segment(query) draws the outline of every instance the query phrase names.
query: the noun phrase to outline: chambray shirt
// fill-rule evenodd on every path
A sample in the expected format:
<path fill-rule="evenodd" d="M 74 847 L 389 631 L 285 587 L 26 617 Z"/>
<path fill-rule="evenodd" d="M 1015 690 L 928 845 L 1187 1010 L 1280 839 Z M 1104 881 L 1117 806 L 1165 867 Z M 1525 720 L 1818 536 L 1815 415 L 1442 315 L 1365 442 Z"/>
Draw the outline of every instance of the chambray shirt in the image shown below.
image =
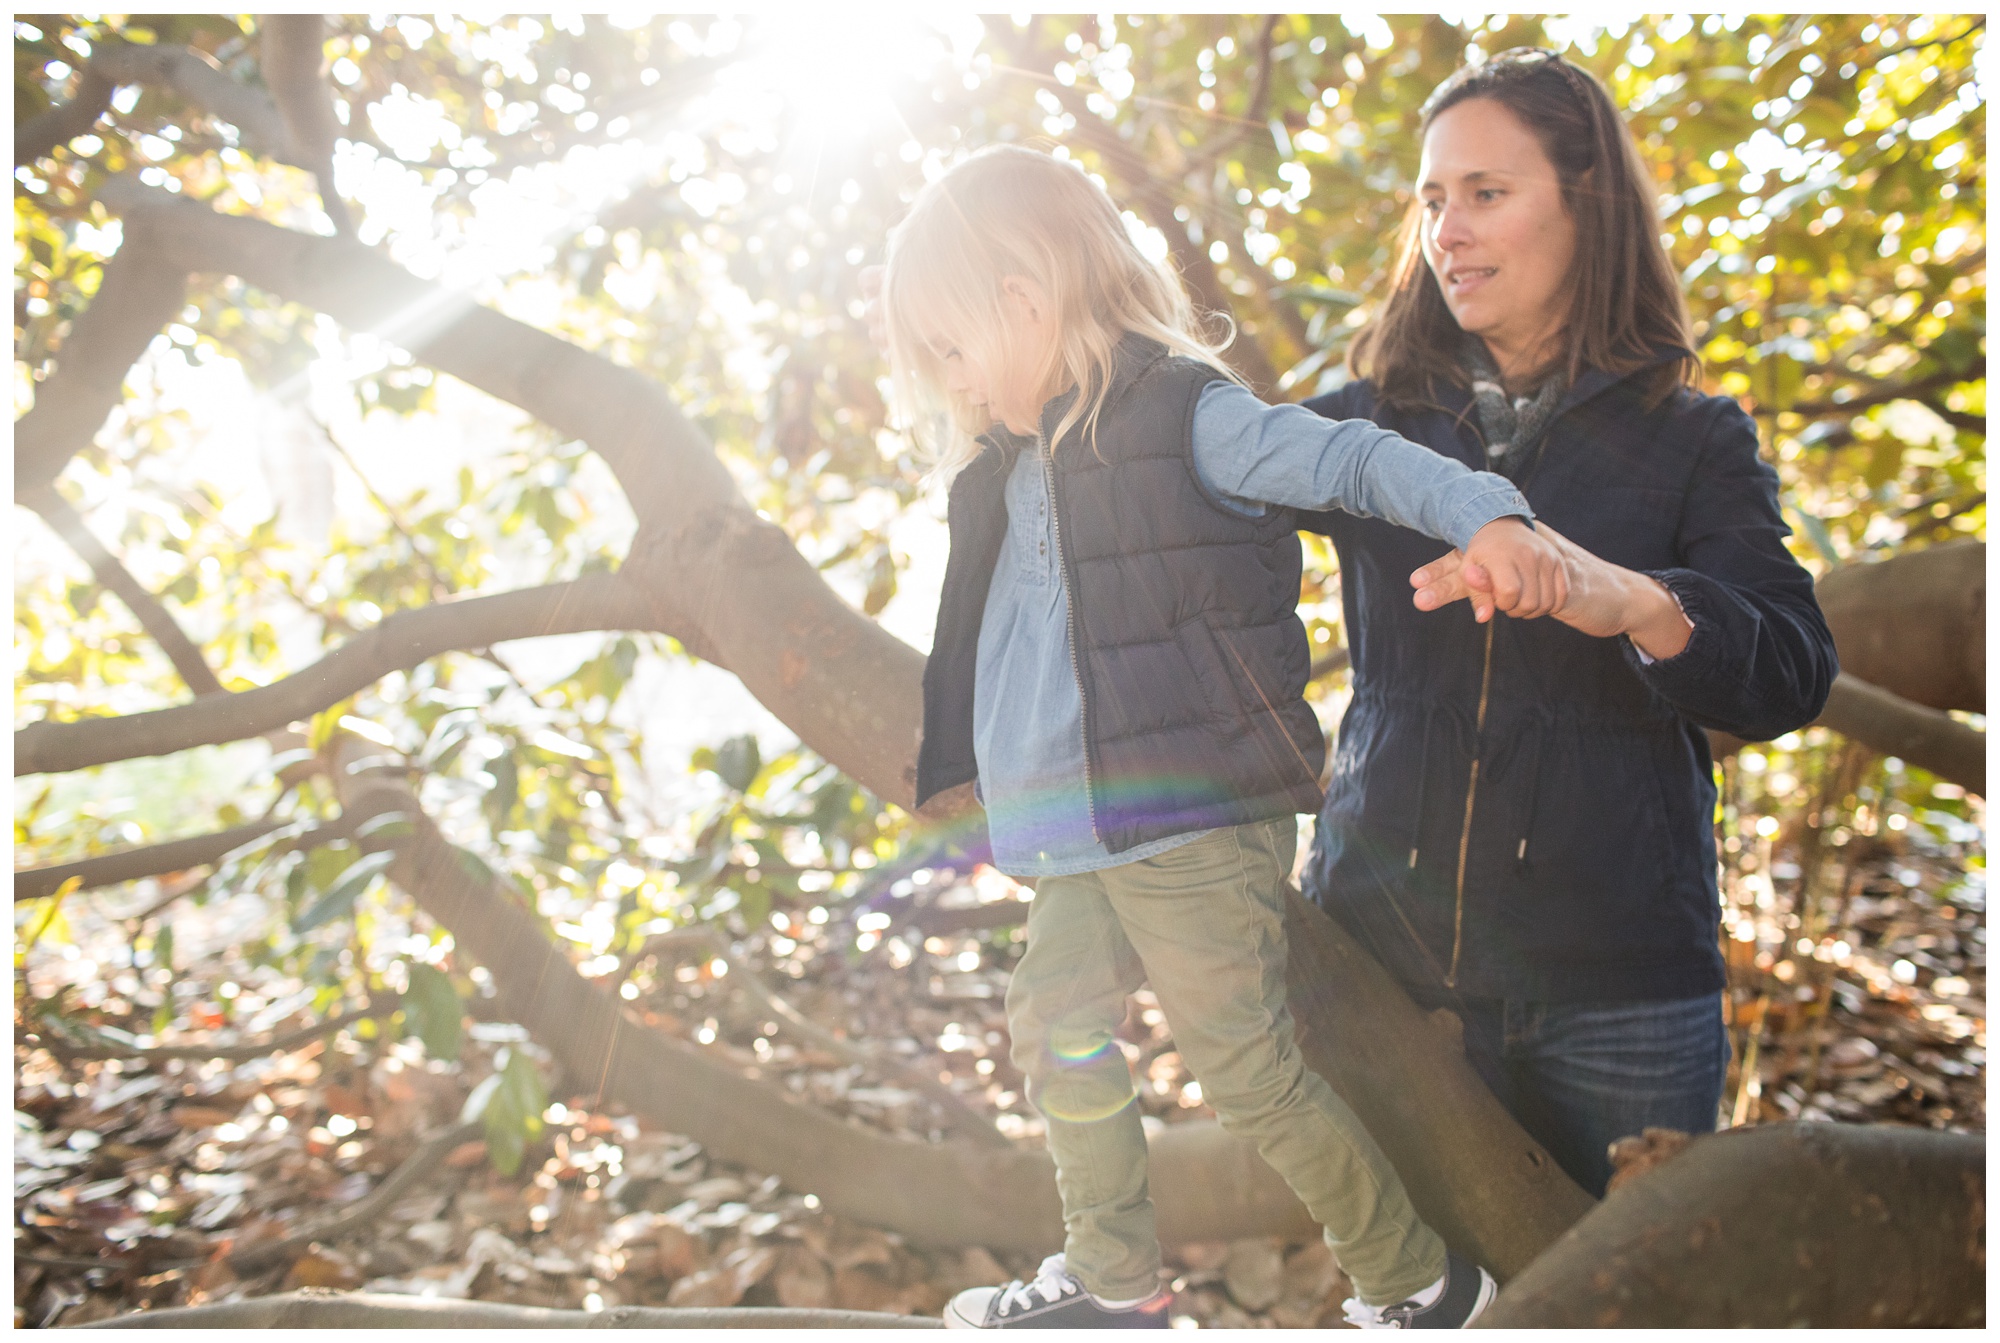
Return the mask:
<path fill-rule="evenodd" d="M 974 743 L 980 796 L 986 807 L 995 867 L 1017 877 L 1068 875 L 1120 865 L 1168 851 L 1207 832 L 1175 835 L 1111 855 L 1093 833 L 1086 794 L 1081 692 L 1070 649 L 1067 596 L 1051 509 L 1047 455 L 1034 444 L 1020 451 L 1006 485 L 1007 530 L 982 616 L 975 672 Z M 1209 491 L 1248 516 L 1261 516 L 1268 505 L 1341 510 L 1395 522 L 1463 549 L 1480 527 L 1503 516 L 1534 516 L 1514 484 L 1492 473 L 1476 472 L 1364 420 L 1330 421 L 1299 405 L 1267 406 L 1240 385 L 1220 380 L 1203 390 L 1193 421 L 1193 455 L 1196 472 Z"/>

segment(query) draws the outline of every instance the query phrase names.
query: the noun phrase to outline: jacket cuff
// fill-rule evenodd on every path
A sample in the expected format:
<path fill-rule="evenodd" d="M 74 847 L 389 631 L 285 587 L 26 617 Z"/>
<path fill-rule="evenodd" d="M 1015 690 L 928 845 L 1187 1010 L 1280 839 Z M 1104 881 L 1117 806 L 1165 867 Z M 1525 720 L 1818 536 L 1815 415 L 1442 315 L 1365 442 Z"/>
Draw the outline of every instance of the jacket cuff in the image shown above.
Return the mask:
<path fill-rule="evenodd" d="M 1692 628 L 1688 642 L 1681 651 L 1668 658 L 1651 658 L 1636 647 L 1626 635 L 1619 636 L 1628 660 L 1641 676 L 1663 686 L 1679 683 L 1701 683 L 1719 668 L 1724 651 L 1715 620 L 1707 616 L 1706 595 L 1701 577 L 1688 569 L 1640 570 L 1666 588 Z"/>
<path fill-rule="evenodd" d="M 1474 488 L 1466 498 L 1451 500 L 1445 512 L 1444 538 L 1462 553 L 1480 529 L 1499 518 L 1513 516 L 1532 523 L 1535 515 L 1520 490 L 1503 477 L 1481 472 L 1472 475 L 1466 483 Z"/>

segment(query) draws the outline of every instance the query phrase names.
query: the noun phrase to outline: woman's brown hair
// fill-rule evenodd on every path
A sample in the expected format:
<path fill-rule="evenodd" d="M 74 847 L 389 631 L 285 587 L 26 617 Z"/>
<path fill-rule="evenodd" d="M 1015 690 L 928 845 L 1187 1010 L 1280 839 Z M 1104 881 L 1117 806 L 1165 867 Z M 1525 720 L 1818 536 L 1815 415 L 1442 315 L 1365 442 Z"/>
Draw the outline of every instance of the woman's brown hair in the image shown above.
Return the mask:
<path fill-rule="evenodd" d="M 1519 47 L 1457 71 L 1434 91 L 1421 110 L 1420 138 L 1446 109 L 1475 98 L 1490 99 L 1512 112 L 1535 137 L 1559 176 L 1563 202 L 1576 227 L 1577 249 L 1562 340 L 1565 372 L 1571 382 L 1588 366 L 1619 376 L 1654 365 L 1662 353 L 1678 352 L 1656 368 L 1649 380 L 1649 400 L 1661 400 L 1679 384 L 1695 385 L 1700 370 L 1680 282 L 1659 236 L 1658 208 L 1649 173 L 1609 93 L 1591 75 L 1551 51 Z M 1429 400 L 1436 375 L 1464 384 L 1459 351 L 1463 335 L 1422 252 L 1423 201 L 1416 199 L 1404 221 L 1388 301 L 1351 344 L 1346 361 L 1354 374 L 1371 379 L 1386 402 Z"/>

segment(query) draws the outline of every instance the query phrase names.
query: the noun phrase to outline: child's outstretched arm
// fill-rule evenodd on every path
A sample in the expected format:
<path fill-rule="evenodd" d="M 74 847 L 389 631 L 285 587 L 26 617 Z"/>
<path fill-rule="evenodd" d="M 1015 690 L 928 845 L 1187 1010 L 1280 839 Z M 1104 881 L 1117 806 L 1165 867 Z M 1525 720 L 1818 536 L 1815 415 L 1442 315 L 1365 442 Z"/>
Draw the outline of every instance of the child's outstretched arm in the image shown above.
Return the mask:
<path fill-rule="evenodd" d="M 1313 510 L 1333 508 L 1389 521 L 1437 538 L 1478 561 L 1491 583 L 1472 595 L 1476 618 L 1487 621 L 1495 610 L 1524 618 L 1550 614 L 1567 598 L 1562 556 L 1550 540 L 1537 534 L 1531 509 L 1515 485 L 1498 475 L 1476 471 L 1364 420 L 1329 420 L 1297 405 L 1268 406 L 1239 385 L 1217 382 L 1206 388 L 1197 406 L 1193 447 L 1196 469 L 1204 484 L 1228 503 L 1254 513 L 1267 503 Z"/>

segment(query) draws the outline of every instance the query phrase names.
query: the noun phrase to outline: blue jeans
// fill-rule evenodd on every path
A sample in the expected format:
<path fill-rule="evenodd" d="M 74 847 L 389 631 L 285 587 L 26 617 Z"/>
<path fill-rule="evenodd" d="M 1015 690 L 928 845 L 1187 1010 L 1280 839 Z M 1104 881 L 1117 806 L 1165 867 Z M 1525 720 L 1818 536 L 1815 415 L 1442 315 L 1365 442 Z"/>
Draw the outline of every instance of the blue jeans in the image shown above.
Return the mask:
<path fill-rule="evenodd" d="M 1510 1112 L 1571 1177 L 1594 1196 L 1603 1197 L 1612 1170 L 1607 1151 L 1613 1141 L 1655 1127 L 1694 1133 L 1713 1132 L 1731 1052 L 1718 993 L 1682 1000 L 1554 1003 L 1491 999 L 1463 999 L 1452 1005 L 1464 1024 L 1464 1045 L 1469 1061 Z"/>

